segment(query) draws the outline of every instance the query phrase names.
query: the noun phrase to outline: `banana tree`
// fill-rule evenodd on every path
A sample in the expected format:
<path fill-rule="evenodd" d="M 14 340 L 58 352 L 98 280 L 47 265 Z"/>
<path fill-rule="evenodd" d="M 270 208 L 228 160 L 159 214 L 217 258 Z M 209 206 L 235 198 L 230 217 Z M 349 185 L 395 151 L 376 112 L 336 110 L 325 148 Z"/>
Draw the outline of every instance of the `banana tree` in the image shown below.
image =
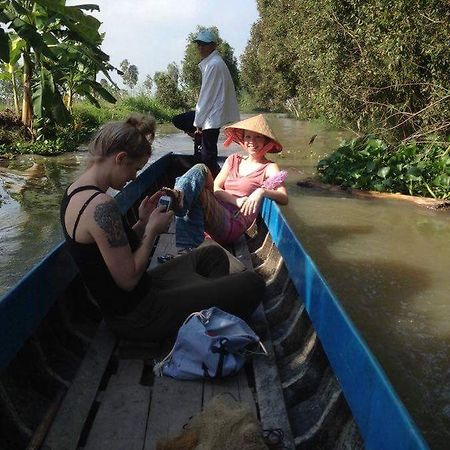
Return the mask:
<path fill-rule="evenodd" d="M 11 83 L 13 94 L 14 106 L 14 110 L 17 116 L 20 114 L 19 99 L 19 95 L 17 83 L 17 79 L 21 72 L 17 65 L 3 63 L 3 69 L 0 73 L 0 80 L 6 80 Z"/>
<path fill-rule="evenodd" d="M 14 33 L 9 33 L 8 37 L 5 33 L 5 40 L 8 45 L 7 52 L 0 54 L 0 58 L 4 61 L 2 73 L 0 75 L 1 78 L 10 81 L 12 86 L 15 112 L 18 116 L 20 112 L 19 103 L 18 80 L 22 75 L 22 71 L 18 64 L 19 59 L 21 55 L 21 52 L 25 45 L 25 41 Z"/>
<path fill-rule="evenodd" d="M 87 99 L 96 106 L 101 107 L 96 97 L 99 96 L 111 103 L 116 103 L 116 98 L 95 79 L 98 72 L 102 72 L 111 83 L 115 85 L 108 73 L 108 70 L 113 70 L 113 67 L 103 60 L 101 56 L 91 49 L 75 42 L 67 41 L 58 47 L 58 52 L 59 60 L 58 69 L 55 73 L 55 77 L 58 76 L 58 84 L 64 88 L 64 95 L 65 105 L 71 114 L 72 110 L 73 100 L 75 93 Z"/>
<path fill-rule="evenodd" d="M 10 40 L 14 34 L 23 40 L 23 44 L 20 48 L 21 61 L 23 65 L 23 93 L 22 122 L 30 128 L 32 125 L 33 114 L 40 121 L 45 119 L 62 124 L 66 122 L 70 116 L 62 97 L 63 85 L 67 80 L 61 75 L 65 60 L 61 56 L 66 49 L 69 42 L 79 45 L 87 57 L 91 57 L 94 70 L 106 73 L 111 67 L 108 62 L 110 58 L 100 50 L 102 36 L 99 32 L 100 22 L 92 16 L 86 15 L 84 11 L 100 10 L 97 5 L 66 6 L 65 0 L 0 0 L 0 21 L 6 24 L 10 32 L 0 31 L 0 56 L 4 61 L 11 58 L 11 45 L 5 46 L 6 39 Z M 94 78 L 92 86 L 96 87 Z"/>

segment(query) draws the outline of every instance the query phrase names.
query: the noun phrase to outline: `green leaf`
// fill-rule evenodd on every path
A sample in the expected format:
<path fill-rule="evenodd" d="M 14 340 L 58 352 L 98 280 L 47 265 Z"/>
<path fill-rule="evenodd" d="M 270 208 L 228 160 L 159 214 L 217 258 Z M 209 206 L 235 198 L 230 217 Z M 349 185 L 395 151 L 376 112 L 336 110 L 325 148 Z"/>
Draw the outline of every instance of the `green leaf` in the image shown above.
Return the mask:
<path fill-rule="evenodd" d="M 378 170 L 377 175 L 382 178 L 386 178 L 386 177 L 389 173 L 391 169 L 390 167 L 383 167 Z"/>
<path fill-rule="evenodd" d="M 12 77 L 10 73 L 6 71 L 4 72 L 0 72 L 0 80 L 11 80 Z"/>
<path fill-rule="evenodd" d="M 91 103 L 98 108 L 100 108 L 100 105 L 96 98 L 94 97 L 88 92 L 87 92 L 83 94 L 85 95 L 85 96 L 89 101 Z"/>
<path fill-rule="evenodd" d="M 34 0 L 35 3 L 41 6 L 45 9 L 47 9 L 56 12 L 61 13 L 64 11 L 65 5 L 65 0 Z"/>
<path fill-rule="evenodd" d="M 74 5 L 78 8 L 83 10 L 96 11 L 100 11 L 100 7 L 98 5 L 94 4 L 83 4 L 81 5 Z"/>
<path fill-rule="evenodd" d="M 38 83 L 34 86 L 32 98 L 33 106 L 33 111 L 37 119 L 42 119 L 45 115 L 45 109 L 51 108 L 53 101 L 53 97 L 55 93 L 55 87 L 52 75 L 49 71 L 44 68 L 41 68 L 39 79 Z"/>
<path fill-rule="evenodd" d="M 53 103 L 51 109 L 51 114 L 53 118 L 56 123 L 62 126 L 67 125 L 70 121 L 71 117 L 69 112 L 65 106 L 62 98 L 58 91 L 53 97 Z"/>
<path fill-rule="evenodd" d="M 89 84 L 95 92 L 99 94 L 102 98 L 110 103 L 116 103 L 116 98 L 107 90 L 97 82 L 95 81 L 88 81 Z"/>
<path fill-rule="evenodd" d="M 20 15 L 27 16 L 29 11 L 21 5 L 21 4 L 14 0 L 10 0 L 10 2 L 14 9 L 16 13 Z"/>
<path fill-rule="evenodd" d="M 376 161 L 374 160 L 369 161 L 366 165 L 366 168 L 369 173 L 373 171 L 374 170 L 376 166 Z"/>
<path fill-rule="evenodd" d="M 0 60 L 4 61 L 5 63 L 9 63 L 10 59 L 9 37 L 9 36 L 0 26 Z"/>
<path fill-rule="evenodd" d="M 413 177 L 421 177 L 422 175 L 422 171 L 416 166 L 410 166 L 407 171 L 407 175 Z"/>
<path fill-rule="evenodd" d="M 440 175 L 433 180 L 433 185 L 438 186 L 450 186 L 450 176 L 443 174 L 441 175 Z"/>
<path fill-rule="evenodd" d="M 22 50 L 25 46 L 26 44 L 24 40 L 20 37 L 16 36 L 15 38 L 10 41 L 10 64 L 12 65 L 16 64 L 19 59 L 21 55 Z"/>
<path fill-rule="evenodd" d="M 11 27 L 16 31 L 19 36 L 25 40 L 27 44 L 28 44 L 37 51 L 52 59 L 56 58 L 52 51 L 48 48 L 43 39 L 41 35 L 37 32 L 35 28 L 21 19 L 16 17 L 11 24 Z"/>

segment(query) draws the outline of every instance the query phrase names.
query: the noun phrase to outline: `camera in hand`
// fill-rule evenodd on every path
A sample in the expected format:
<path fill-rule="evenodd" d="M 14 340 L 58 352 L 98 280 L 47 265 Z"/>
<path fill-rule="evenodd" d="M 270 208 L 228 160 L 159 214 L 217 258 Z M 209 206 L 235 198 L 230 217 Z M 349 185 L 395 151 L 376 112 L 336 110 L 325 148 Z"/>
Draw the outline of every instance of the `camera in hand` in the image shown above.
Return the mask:
<path fill-rule="evenodd" d="M 171 208 L 172 202 L 172 198 L 168 196 L 162 195 L 164 196 L 161 196 L 158 202 L 158 206 L 164 206 L 165 208 L 164 212 L 165 211 L 169 211 Z"/>

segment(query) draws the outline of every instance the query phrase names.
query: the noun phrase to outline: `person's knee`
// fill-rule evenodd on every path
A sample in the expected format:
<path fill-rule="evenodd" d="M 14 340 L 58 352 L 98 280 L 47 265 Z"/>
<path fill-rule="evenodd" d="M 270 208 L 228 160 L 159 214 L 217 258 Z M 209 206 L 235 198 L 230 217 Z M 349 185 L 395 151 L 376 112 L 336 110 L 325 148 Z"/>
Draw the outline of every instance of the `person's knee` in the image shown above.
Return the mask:
<path fill-rule="evenodd" d="M 224 249 L 221 247 L 217 245 L 208 245 L 204 247 L 203 247 L 205 254 L 207 257 L 212 259 L 213 260 L 224 260 L 228 261 L 228 257 Z"/>
<path fill-rule="evenodd" d="M 177 128 L 187 133 L 191 133 L 196 130 L 195 129 L 193 125 L 193 123 L 195 116 L 195 111 L 188 111 L 175 116 L 172 119 L 172 124 Z"/>
<path fill-rule="evenodd" d="M 205 177 L 207 177 L 208 173 L 209 173 L 209 169 L 206 164 L 201 163 L 197 163 L 199 164 L 195 164 L 192 169 L 194 170 L 194 169 L 199 173 Z"/>
<path fill-rule="evenodd" d="M 251 271 L 246 271 L 235 275 L 239 278 L 239 286 L 238 295 L 242 299 L 240 309 L 241 307 L 241 313 L 245 319 L 249 318 L 263 300 L 264 293 L 266 286 L 263 278 L 256 273 Z"/>
<path fill-rule="evenodd" d="M 181 114 L 174 116 L 172 119 L 172 123 L 176 128 L 181 129 L 182 129 L 184 123 L 183 118 L 183 114 Z"/>

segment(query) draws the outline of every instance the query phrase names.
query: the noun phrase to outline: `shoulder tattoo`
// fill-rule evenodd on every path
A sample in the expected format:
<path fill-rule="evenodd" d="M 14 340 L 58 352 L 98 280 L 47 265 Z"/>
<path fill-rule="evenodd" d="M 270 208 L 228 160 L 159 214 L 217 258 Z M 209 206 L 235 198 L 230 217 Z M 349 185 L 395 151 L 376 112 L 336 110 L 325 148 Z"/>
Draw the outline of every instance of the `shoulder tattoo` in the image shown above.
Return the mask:
<path fill-rule="evenodd" d="M 106 233 L 108 242 L 111 247 L 120 247 L 129 244 L 124 230 L 121 216 L 119 211 L 117 205 L 110 201 L 107 202 L 98 204 L 95 209 L 94 214 L 94 220 L 102 230 Z"/>

